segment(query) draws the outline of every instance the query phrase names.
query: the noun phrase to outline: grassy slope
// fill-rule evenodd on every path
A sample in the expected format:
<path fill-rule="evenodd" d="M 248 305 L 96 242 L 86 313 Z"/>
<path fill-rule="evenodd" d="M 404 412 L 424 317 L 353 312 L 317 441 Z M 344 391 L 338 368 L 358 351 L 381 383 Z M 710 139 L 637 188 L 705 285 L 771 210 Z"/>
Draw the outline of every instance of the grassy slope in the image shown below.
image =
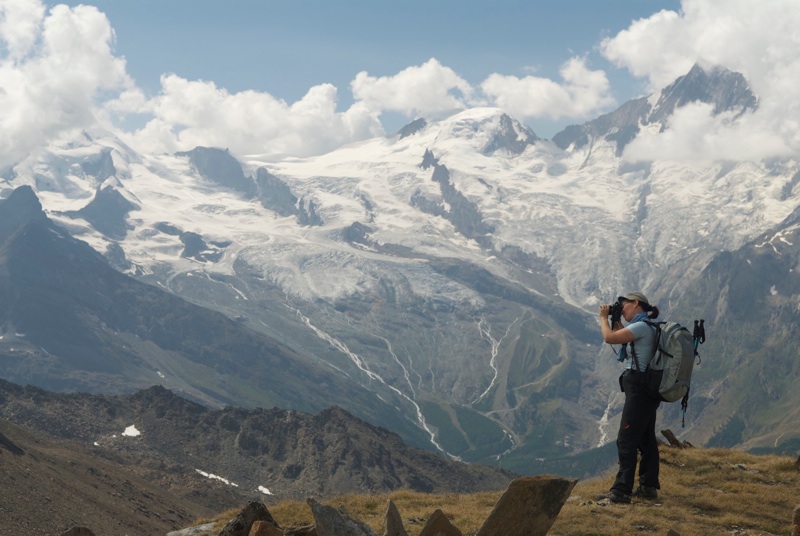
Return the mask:
<path fill-rule="evenodd" d="M 656 502 L 636 501 L 631 505 L 600 505 L 593 500 L 594 495 L 606 491 L 612 480 L 612 475 L 578 482 L 569 501 L 565 504 L 550 534 L 564 536 L 643 533 L 666 534 L 669 529 L 674 529 L 682 536 L 721 534 L 745 534 L 750 535 L 791 534 L 793 510 L 800 502 L 800 471 L 792 457 L 768 455 L 760 456 L 737 451 L 717 449 L 678 449 L 662 446 L 662 487 L 660 499 Z M 352 495 L 337 497 L 324 503 L 337 507 L 343 505 L 351 515 L 368 523 L 380 535 L 388 498 L 396 504 L 409 534 L 418 534 L 435 509 L 440 508 L 465 535 L 474 534 L 501 495 L 502 491 L 467 495 L 432 495 L 401 491 L 386 495 L 364 496 Z M 304 502 L 291 501 L 266 505 L 282 528 L 314 523 L 310 510 Z M 237 512 L 231 510 L 219 516 L 219 527 Z"/>

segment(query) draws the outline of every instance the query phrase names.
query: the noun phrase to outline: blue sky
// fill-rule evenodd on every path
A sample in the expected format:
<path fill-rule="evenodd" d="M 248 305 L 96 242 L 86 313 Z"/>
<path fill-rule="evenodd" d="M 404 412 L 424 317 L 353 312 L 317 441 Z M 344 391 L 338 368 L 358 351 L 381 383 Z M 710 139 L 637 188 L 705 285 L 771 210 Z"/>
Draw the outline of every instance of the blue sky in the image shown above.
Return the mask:
<path fill-rule="evenodd" d="M 647 17 L 664 9 L 680 10 L 679 0 L 623 0 L 608 2 L 593 0 L 542 1 L 522 0 L 479 1 L 471 0 L 347 0 L 340 2 L 325 0 L 236 0 L 228 2 L 205 0 L 91 0 L 87 2 L 67 2 L 68 6 L 89 3 L 106 14 L 116 34 L 115 51 L 126 59 L 129 73 L 143 89 L 154 95 L 160 89 L 159 76 L 172 72 L 184 78 L 212 81 L 232 92 L 259 90 L 293 103 L 313 86 L 327 82 L 337 86 L 342 106 L 352 103 L 352 96 L 346 91 L 351 80 L 362 70 L 374 76 L 390 76 L 412 65 L 421 65 L 433 57 L 475 85 L 493 73 L 519 76 L 532 75 L 558 79 L 560 66 L 575 55 L 588 57 L 589 64 L 606 69 L 615 101 L 621 103 L 646 91 L 646 81 L 634 79 L 625 69 L 615 68 L 596 51 L 600 41 L 628 27 L 633 20 Z M 549 137 L 574 118 L 542 118 L 528 123 L 538 124 L 541 136 Z M 392 123 L 404 122 L 404 118 L 393 118 Z"/>
<path fill-rule="evenodd" d="M 760 100 L 758 111 L 740 117 L 714 116 L 707 106 L 693 104 L 680 110 L 665 131 L 645 132 L 625 150 L 627 159 L 742 159 L 795 156 L 800 150 L 800 95 L 795 88 L 800 75 L 800 14 L 796 0 L 661 0 L 575 1 L 373 0 L 325 1 L 93 0 L 59 3 L 36 0 L 0 0 L 0 110 L 0 170 L 51 143 L 85 129 L 104 128 L 141 152 L 173 152 L 201 145 L 227 147 L 235 153 L 302 157 L 322 154 L 347 143 L 389 134 L 419 116 L 432 120 L 466 109 L 486 106 L 499 108 L 532 127 L 540 137 L 550 138 L 567 124 L 579 124 L 609 112 L 633 97 L 657 93 L 696 64 L 723 67 L 743 74 Z"/>
<path fill-rule="evenodd" d="M 94 5 L 107 15 L 116 33 L 116 51 L 127 58 L 131 74 L 141 83 L 156 90 L 160 73 L 173 72 L 187 78 L 213 79 L 234 92 L 249 89 L 271 90 L 287 98 L 299 98 L 310 86 L 329 81 L 343 87 L 362 69 L 378 76 L 389 75 L 434 57 L 476 83 L 493 72 L 524 76 L 533 67 L 544 76 L 555 77 L 561 64 L 574 55 L 589 54 L 595 62 L 604 60 L 593 50 L 603 37 L 611 36 L 628 27 L 633 20 L 651 15 L 663 9 L 679 10 L 678 1 L 628 0 L 605 2 L 594 0 L 555 2 L 530 1 L 408 0 L 401 1 L 351 0 L 342 2 L 293 0 L 276 1 L 140 0 L 134 3 L 117 0 L 98 0 L 87 2 L 66 2 L 72 5 L 83 3 Z"/>

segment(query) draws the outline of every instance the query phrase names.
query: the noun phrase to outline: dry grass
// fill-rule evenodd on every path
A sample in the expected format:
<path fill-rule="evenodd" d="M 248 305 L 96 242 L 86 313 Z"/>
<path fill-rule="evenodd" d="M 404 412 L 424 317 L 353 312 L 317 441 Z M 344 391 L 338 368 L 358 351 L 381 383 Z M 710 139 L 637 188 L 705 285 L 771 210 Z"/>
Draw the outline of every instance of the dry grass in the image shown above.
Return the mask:
<path fill-rule="evenodd" d="M 563 536 L 633 534 L 665 534 L 672 528 L 683 536 L 722 534 L 732 535 L 791 535 L 793 510 L 800 502 L 800 475 L 792 458 L 777 456 L 758 456 L 730 450 L 700 449 L 680 449 L 661 447 L 662 488 L 658 502 L 636 501 L 630 505 L 600 505 L 593 500 L 595 495 L 607 491 L 614 475 L 578 482 L 549 534 Z M 436 495 L 399 491 L 382 495 L 343 495 L 324 502 L 335 507 L 344 506 L 351 516 L 363 520 L 381 535 L 388 498 L 395 502 L 410 536 L 418 534 L 434 510 L 441 509 L 466 536 L 477 531 L 503 492 L 458 495 L 454 494 Z M 267 507 L 282 527 L 301 526 L 314 523 L 310 508 L 303 501 L 284 501 Z M 229 520 L 237 511 L 231 511 L 219 516 L 219 520 Z"/>
<path fill-rule="evenodd" d="M 499 498 L 502 492 L 490 492 L 471 494 L 427 494 L 409 491 L 398 491 L 388 494 L 364 495 L 346 495 L 337 497 L 325 503 L 335 507 L 344 506 L 350 516 L 360 519 L 372 527 L 378 534 L 382 534 L 385 513 L 389 498 L 395 503 L 401 515 L 406 529 L 410 535 L 419 533 L 432 513 L 437 509 L 441 509 L 451 522 L 466 535 L 471 528 L 478 529 Z M 300 526 L 314 523 L 310 508 L 304 501 L 287 501 L 268 507 L 274 518 L 283 526 Z"/>
<path fill-rule="evenodd" d="M 730 450 L 661 448 L 662 488 L 658 502 L 636 501 L 631 505 L 600 506 L 591 499 L 597 494 L 606 491 L 612 480 L 611 475 L 602 480 L 586 481 L 577 485 L 570 500 L 564 507 L 550 534 L 565 536 L 601 534 L 644 533 L 665 534 L 672 528 L 683 536 L 719 534 L 761 535 L 778 534 L 791 534 L 793 510 L 800 502 L 800 475 L 791 458 L 776 456 L 758 456 Z"/>

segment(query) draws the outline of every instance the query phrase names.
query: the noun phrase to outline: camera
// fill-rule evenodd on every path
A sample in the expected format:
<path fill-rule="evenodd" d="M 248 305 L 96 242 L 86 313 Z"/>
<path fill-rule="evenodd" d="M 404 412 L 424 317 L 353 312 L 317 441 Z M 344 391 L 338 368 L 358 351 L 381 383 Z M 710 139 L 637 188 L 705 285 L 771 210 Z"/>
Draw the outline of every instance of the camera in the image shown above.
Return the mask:
<path fill-rule="evenodd" d="M 618 300 L 610 307 L 609 311 L 609 315 L 611 318 L 612 325 L 618 322 L 620 322 L 622 314 L 622 303 Z"/>

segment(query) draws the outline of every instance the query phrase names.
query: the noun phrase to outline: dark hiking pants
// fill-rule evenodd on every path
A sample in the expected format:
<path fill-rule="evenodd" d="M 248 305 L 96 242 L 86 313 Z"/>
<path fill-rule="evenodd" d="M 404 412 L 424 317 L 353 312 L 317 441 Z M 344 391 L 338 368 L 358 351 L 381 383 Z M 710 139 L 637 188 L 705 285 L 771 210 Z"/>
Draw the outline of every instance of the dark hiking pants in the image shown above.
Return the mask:
<path fill-rule="evenodd" d="M 643 374 L 636 371 L 626 370 L 621 378 L 621 384 L 625 393 L 625 399 L 617 441 L 619 468 L 612 490 L 629 495 L 633 492 L 637 459 L 637 454 L 641 452 L 641 461 L 639 465 L 639 484 L 659 489 L 659 456 L 657 440 L 655 435 L 656 413 L 660 401 L 646 394 L 643 385 L 644 381 Z"/>

